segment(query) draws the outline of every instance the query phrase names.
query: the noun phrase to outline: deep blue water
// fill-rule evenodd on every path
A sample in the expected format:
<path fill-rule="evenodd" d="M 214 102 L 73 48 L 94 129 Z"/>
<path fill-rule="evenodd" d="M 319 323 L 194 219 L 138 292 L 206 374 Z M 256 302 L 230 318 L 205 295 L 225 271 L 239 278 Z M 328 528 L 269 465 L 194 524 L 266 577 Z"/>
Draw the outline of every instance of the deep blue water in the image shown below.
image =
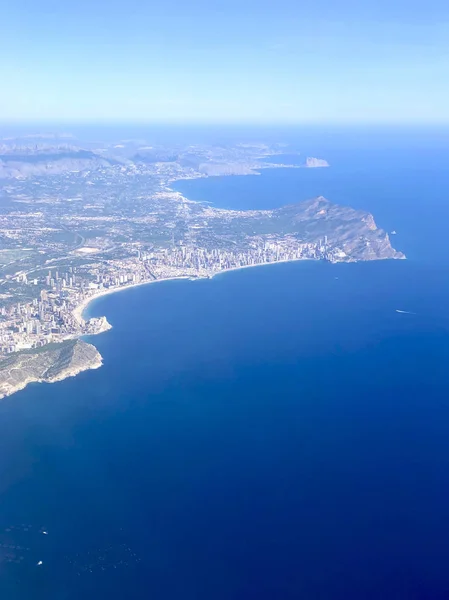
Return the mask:
<path fill-rule="evenodd" d="M 449 594 L 449 242 L 446 231 L 449 214 L 448 152 L 442 143 L 419 140 L 392 143 L 387 150 L 346 140 L 341 151 L 322 146 L 320 154 L 332 163 L 331 169 L 266 171 L 259 177 L 218 178 L 177 184 L 190 197 L 229 207 L 270 207 L 318 194 L 373 212 L 379 225 L 399 232 L 391 240 L 410 260 L 340 265 L 306 262 L 247 269 L 199 282 L 180 281 L 155 284 L 103 298 L 93 305 L 91 314 L 106 314 L 114 328 L 93 340 L 105 359 L 104 367 L 54 385 L 34 385 L 0 404 L 0 526 L 33 524 L 31 532 L 13 530 L 10 537 L 28 547 L 23 566 L 0 565 L 1 599 L 59 600 L 111 598 L 204 599 L 375 599 L 446 598 Z M 48 536 L 33 532 L 44 526 Z M 396 308 L 417 314 L 397 314 Z"/>

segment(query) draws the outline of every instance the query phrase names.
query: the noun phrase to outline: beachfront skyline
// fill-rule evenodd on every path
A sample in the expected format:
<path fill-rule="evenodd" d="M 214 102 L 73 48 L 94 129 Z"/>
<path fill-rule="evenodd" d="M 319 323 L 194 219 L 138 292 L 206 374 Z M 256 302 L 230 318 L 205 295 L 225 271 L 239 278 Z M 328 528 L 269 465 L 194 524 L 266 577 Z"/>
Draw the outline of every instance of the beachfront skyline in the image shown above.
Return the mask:
<path fill-rule="evenodd" d="M 0 100 L 0 112 L 3 121 L 40 120 L 118 120 L 188 122 L 449 122 L 449 60 L 449 7 L 440 0 L 429 6 L 400 0 L 392 5 L 385 0 L 360 4 L 344 0 L 336 6 L 329 0 L 316 6 L 287 0 L 280 4 L 263 1 L 229 2 L 219 8 L 200 0 L 187 4 L 174 0 L 171 5 L 148 5 L 136 0 L 126 3 L 82 0 L 75 5 L 44 0 L 38 5 L 30 1 L 16 6 L 10 5 L 2 18 L 1 50 L 9 57 L 0 67 L 0 76 L 5 92 Z"/>

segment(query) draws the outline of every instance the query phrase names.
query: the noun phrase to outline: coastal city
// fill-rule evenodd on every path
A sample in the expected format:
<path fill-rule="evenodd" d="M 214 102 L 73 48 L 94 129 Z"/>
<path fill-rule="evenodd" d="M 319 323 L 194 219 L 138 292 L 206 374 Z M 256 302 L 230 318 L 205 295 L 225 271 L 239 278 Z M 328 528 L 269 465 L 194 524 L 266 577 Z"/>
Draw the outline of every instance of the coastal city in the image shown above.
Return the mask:
<path fill-rule="evenodd" d="M 286 261 L 313 260 L 348 262 L 405 257 L 392 247 L 387 233 L 377 227 L 371 214 L 335 204 L 321 196 L 310 199 L 299 197 L 286 197 L 284 206 L 274 199 L 272 209 L 258 209 L 250 202 L 233 209 L 216 206 L 184 196 L 177 187 L 179 181 L 239 175 L 255 177 L 265 169 L 307 169 L 328 167 L 325 159 L 286 153 L 285 145 L 260 143 L 208 144 L 156 146 L 137 140 L 126 140 L 113 143 L 95 142 L 79 145 L 73 140 L 45 138 L 4 139 L 0 146 L 0 378 L 0 397 L 11 394 L 34 381 L 57 381 L 103 364 L 101 356 L 94 346 L 81 338 L 109 330 L 110 325 L 104 316 L 90 318 L 87 307 L 95 298 L 134 286 L 171 279 L 191 279 L 211 278 L 221 272 Z"/>
<path fill-rule="evenodd" d="M 317 244 L 311 243 L 300 244 L 291 239 L 278 243 L 267 243 L 246 253 L 194 248 L 183 246 L 145 253 L 138 251 L 137 258 L 111 262 L 107 266 L 83 269 L 71 268 L 67 273 L 51 268 L 45 277 L 29 279 L 25 273 L 18 273 L 14 276 L 24 284 L 41 288 L 39 296 L 27 303 L 19 302 L 8 307 L 2 306 L 0 313 L 0 356 L 26 349 L 41 347 L 49 343 L 63 341 L 85 335 L 93 335 L 107 330 L 110 326 L 104 317 L 84 320 L 83 311 L 89 302 L 99 296 L 133 286 L 165 279 L 211 277 L 219 272 L 276 262 L 309 259 L 335 260 L 342 257 L 342 253 L 328 250 L 326 237 Z"/>

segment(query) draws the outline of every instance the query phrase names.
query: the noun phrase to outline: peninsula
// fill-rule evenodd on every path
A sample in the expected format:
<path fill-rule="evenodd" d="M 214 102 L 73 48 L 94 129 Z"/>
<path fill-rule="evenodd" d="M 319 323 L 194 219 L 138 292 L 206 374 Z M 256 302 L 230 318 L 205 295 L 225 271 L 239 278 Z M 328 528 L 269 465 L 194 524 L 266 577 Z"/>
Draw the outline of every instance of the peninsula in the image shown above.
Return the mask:
<path fill-rule="evenodd" d="M 38 382 L 53 383 L 78 374 L 84 370 L 99 368 L 102 364 L 101 356 L 94 346 L 81 340 L 73 340 L 60 343 L 52 344 L 30 350 L 25 350 L 14 353 L 0 361 L 0 398 L 10 395 L 26 387 L 29 383 Z"/>

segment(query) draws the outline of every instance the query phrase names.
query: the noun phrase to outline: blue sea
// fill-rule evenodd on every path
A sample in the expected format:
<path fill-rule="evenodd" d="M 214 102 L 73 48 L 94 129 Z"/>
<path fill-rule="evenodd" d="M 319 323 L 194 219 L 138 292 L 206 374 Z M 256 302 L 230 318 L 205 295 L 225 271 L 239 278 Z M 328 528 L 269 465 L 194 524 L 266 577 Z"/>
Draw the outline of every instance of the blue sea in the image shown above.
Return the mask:
<path fill-rule="evenodd" d="M 390 231 L 393 245 L 407 254 L 408 260 L 336 265 L 310 262 L 286 263 L 222 274 L 210 280 L 161 282 L 101 298 L 90 307 L 91 316 L 106 315 L 114 329 L 91 340 L 105 358 L 103 367 L 53 385 L 33 385 L 0 403 L 0 536 L 2 543 L 23 547 L 20 563 L 0 563 L 1 600 L 155 599 L 160 600 L 263 600 L 436 599 L 449 597 L 449 131 L 403 130 L 294 136 L 296 149 L 329 160 L 330 169 L 268 169 L 259 176 L 218 178 L 181 182 L 175 187 L 191 198 L 227 208 L 271 208 L 322 194 L 334 202 L 372 211 L 378 225 Z"/>

